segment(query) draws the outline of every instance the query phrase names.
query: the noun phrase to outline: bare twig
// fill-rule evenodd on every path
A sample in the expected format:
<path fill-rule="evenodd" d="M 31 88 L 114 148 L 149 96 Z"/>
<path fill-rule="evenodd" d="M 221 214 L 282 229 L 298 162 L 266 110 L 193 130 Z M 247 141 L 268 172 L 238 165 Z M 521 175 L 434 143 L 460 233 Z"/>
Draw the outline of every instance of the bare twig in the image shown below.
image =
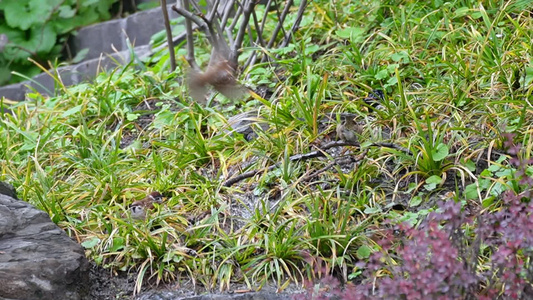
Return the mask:
<path fill-rule="evenodd" d="M 301 178 L 300 179 L 301 182 L 308 181 L 324 172 L 328 170 L 340 161 L 336 158 L 335 160 L 324 167 L 314 172 L 313 173 Z M 366 148 L 363 152 L 356 157 L 355 156 L 355 161 L 358 162 L 365 158 L 365 157 L 369 150 L 369 148 Z"/>
<path fill-rule="evenodd" d="M 276 3 L 276 8 L 278 12 L 279 17 L 279 21 L 276 27 L 273 32 L 272 36 L 267 46 L 269 48 L 271 48 L 274 44 L 276 40 L 276 37 L 281 29 L 284 33 L 283 24 L 285 19 L 290 10 L 290 8 L 293 4 L 293 0 L 289 0 L 280 16 L 279 13 L 279 9 Z"/>
<path fill-rule="evenodd" d="M 310 174 L 300 178 L 299 181 L 304 182 L 308 181 L 324 172 L 328 170 L 336 164 L 336 161 L 332 161 L 334 162 L 331 162 L 321 169 L 318 170 Z"/>
<path fill-rule="evenodd" d="M 200 14 L 202 13 L 202 9 L 201 8 L 196 1 L 193 0 L 191 3 L 193 7 L 199 15 Z"/>
<path fill-rule="evenodd" d="M 238 22 L 243 12 L 243 7 L 241 6 L 239 6 L 233 18 L 233 19 L 232 23 L 228 27 L 230 31 L 234 31 L 233 30 Z"/>
<path fill-rule="evenodd" d="M 226 27 L 227 21 L 230 15 L 233 10 L 234 6 L 234 1 L 226 1 L 223 14 L 221 21 L 221 27 L 222 29 L 226 29 Z"/>
<path fill-rule="evenodd" d="M 170 59 L 171 69 L 172 73 L 176 68 L 176 62 L 172 34 L 172 30 L 170 26 L 169 15 L 168 16 L 167 4 L 166 0 L 161 0 L 160 2 L 162 10 L 164 21 L 165 28 L 167 39 L 167 43 L 169 51 Z"/>
<path fill-rule="evenodd" d="M 327 155 L 324 151 L 333 147 L 342 146 L 361 146 L 357 143 L 352 143 L 341 141 L 333 141 L 323 146 L 322 149 L 308 153 L 294 155 L 288 158 L 292 162 L 294 162 L 319 157 L 324 157 Z M 281 164 L 279 162 L 275 164 L 264 169 L 251 170 L 229 179 L 224 182 L 222 186 L 228 187 L 240 181 L 254 176 L 262 172 L 269 172 Z"/>
<path fill-rule="evenodd" d="M 200 7 L 199 1 L 193 0 L 176 0 L 176 4 L 171 9 L 185 18 L 187 45 L 187 60 L 192 69 L 189 73 L 189 79 L 196 75 L 196 82 L 201 83 L 201 88 L 197 89 L 205 97 L 205 82 L 226 96 L 231 93 L 223 93 L 219 87 L 225 87 L 229 86 L 236 87 L 240 86 L 236 80 L 236 74 L 239 69 L 238 60 L 247 32 L 249 36 L 250 46 L 263 48 L 259 50 L 256 48 L 245 65 L 253 64 L 259 56 L 259 51 L 264 51 L 263 60 L 269 54 L 263 50 L 270 48 L 275 44 L 279 31 L 283 32 L 283 42 L 290 40 L 294 32 L 298 27 L 308 0 L 302 0 L 296 21 L 290 32 L 285 32 L 282 26 L 295 0 L 287 0 L 282 12 L 279 3 L 285 0 L 268 0 L 261 21 L 254 10 L 258 0 L 206 0 L 207 7 Z M 207 70 L 203 73 L 196 61 L 193 34 L 193 22 L 204 33 L 213 49 Z M 267 41 L 263 35 L 270 10 L 274 2 L 278 17 L 273 36 Z M 232 84 L 228 85 L 219 82 L 208 76 L 224 79 L 229 78 Z M 166 23 L 167 33 L 167 39 L 171 40 L 170 26 Z M 227 27 L 230 16 L 234 19 Z M 173 49 L 173 44 L 169 41 L 168 47 Z M 253 24 L 249 24 L 251 16 Z M 161 0 L 163 5 L 167 0 Z M 255 33 L 251 30 L 254 26 Z M 240 27 L 234 31 L 236 26 Z M 203 13 L 206 8 L 207 12 Z M 224 78 L 220 77 L 221 73 Z"/>
<path fill-rule="evenodd" d="M 299 154 L 294 155 L 289 157 L 289 161 L 294 162 L 306 160 L 313 158 L 321 157 L 325 157 L 328 155 L 325 151 L 329 149 L 334 147 L 345 146 L 353 146 L 360 147 L 360 144 L 356 142 L 342 141 L 332 141 L 322 146 L 321 149 L 307 153 Z M 229 187 L 236 183 L 245 179 L 250 178 L 262 172 L 267 172 L 271 171 L 277 167 L 282 164 L 279 162 L 266 168 L 253 170 L 246 172 L 225 181 L 223 184 L 224 187 Z M 392 143 L 374 143 L 370 146 L 393 148 L 399 150 L 408 154 L 411 155 L 413 154 L 407 149 Z M 364 157 L 368 151 L 368 147 L 362 154 L 361 152 L 361 157 Z"/>
<path fill-rule="evenodd" d="M 292 36 L 292 35 L 297 29 L 303 17 L 304 12 L 307 5 L 307 0 L 302 0 L 300 4 L 295 22 L 288 33 L 285 36 L 285 38 L 283 42 L 280 47 L 282 48 L 283 47 L 287 46 Z"/>
<path fill-rule="evenodd" d="M 262 33 L 266 24 L 267 18 L 270 8 L 271 4 L 273 0 L 268 0 L 265 6 L 265 11 L 263 15 L 263 17 L 260 28 L 260 32 Z"/>
<path fill-rule="evenodd" d="M 244 5 L 243 15 L 243 19 L 236 38 L 234 43 L 231 47 L 230 61 L 237 61 L 238 57 L 238 53 L 239 49 L 241 49 L 244 37 L 249 20 L 253 10 L 255 6 L 255 0 L 247 0 Z"/>
<path fill-rule="evenodd" d="M 186 34 L 187 46 L 187 55 L 186 59 L 193 70 L 198 70 L 200 69 L 196 61 L 194 51 L 194 45 L 193 34 L 192 23 L 190 18 L 185 17 Z M 190 7 L 189 0 L 181 0 L 181 3 L 184 8 L 189 9 Z M 180 8 L 173 4 L 172 9 L 179 13 Z M 177 3 L 180 3 L 179 0 L 177 0 Z M 197 24 L 200 28 L 202 26 Z"/>
<path fill-rule="evenodd" d="M 267 19 L 268 9 L 272 0 L 268 0 L 263 18 L 261 25 L 258 24 L 256 11 L 254 10 L 252 15 L 256 29 L 257 38 L 254 47 L 258 44 L 262 45 L 260 46 L 264 48 L 267 47 L 263 38 L 263 30 Z M 258 52 L 258 50 L 254 50 L 243 66 L 243 70 L 254 65 L 257 58 Z"/>
<path fill-rule="evenodd" d="M 209 22 L 213 22 L 213 21 L 218 14 L 218 8 L 220 1 L 221 0 L 215 0 L 214 4 L 209 8 L 210 10 L 210 11 L 207 17 L 208 21 Z"/>
<path fill-rule="evenodd" d="M 256 31 L 257 38 L 256 40 L 256 44 L 258 43 L 263 47 L 267 46 L 266 45 L 262 35 L 263 35 L 263 29 L 261 25 L 260 27 L 258 20 L 257 15 L 255 12 L 255 10 L 253 10 L 252 13 L 254 24 Z M 265 13 L 265 20 L 266 18 L 266 11 Z M 252 41 L 252 39 L 249 40 Z"/>

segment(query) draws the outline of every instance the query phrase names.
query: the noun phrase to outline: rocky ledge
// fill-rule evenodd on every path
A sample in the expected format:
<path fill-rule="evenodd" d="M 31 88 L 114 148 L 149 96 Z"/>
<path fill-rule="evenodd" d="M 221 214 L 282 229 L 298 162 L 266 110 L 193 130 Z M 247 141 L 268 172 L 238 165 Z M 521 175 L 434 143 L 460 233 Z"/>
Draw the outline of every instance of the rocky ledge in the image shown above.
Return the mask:
<path fill-rule="evenodd" d="M 0 182 L 0 299 L 11 300 L 56 299 L 73 300 L 84 299 L 89 292 L 89 263 L 85 257 L 83 248 L 77 243 L 69 238 L 66 233 L 53 223 L 47 214 L 28 203 L 17 199 L 13 188 L 4 183 Z"/>

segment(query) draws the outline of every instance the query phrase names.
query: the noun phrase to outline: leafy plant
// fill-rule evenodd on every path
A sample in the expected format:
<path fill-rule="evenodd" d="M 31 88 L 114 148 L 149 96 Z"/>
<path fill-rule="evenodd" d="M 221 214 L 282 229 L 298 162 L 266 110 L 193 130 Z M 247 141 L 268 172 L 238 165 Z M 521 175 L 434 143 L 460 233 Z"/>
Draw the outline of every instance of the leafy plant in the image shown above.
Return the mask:
<path fill-rule="evenodd" d="M 80 1 L 66 0 L 41 1 L 36 0 L 5 0 L 0 3 L 0 13 L 5 21 L 0 23 L 0 34 L 5 34 L 8 41 L 0 55 L 0 85 L 17 82 L 40 73 L 39 67 L 27 59 L 31 58 L 39 64 L 46 66 L 48 60 L 54 60 L 60 55 L 69 34 L 77 28 L 110 18 L 110 7 L 118 0 L 104 0 L 100 1 L 84 0 Z M 11 76 L 13 71 L 23 74 L 23 77 Z"/>

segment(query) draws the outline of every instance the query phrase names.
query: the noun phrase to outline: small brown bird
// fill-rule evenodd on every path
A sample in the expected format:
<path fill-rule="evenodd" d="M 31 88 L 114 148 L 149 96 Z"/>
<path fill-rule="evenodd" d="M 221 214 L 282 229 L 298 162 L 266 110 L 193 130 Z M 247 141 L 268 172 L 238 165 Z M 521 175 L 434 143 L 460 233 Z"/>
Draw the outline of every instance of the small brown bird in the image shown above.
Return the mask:
<path fill-rule="evenodd" d="M 361 134 L 363 132 L 363 128 L 355 122 L 353 118 L 349 117 L 347 117 L 338 124 L 336 129 L 337 137 L 341 140 L 348 143 L 357 143 L 358 141 L 357 135 Z"/>
<path fill-rule="evenodd" d="M 236 71 L 230 64 L 228 60 L 223 58 L 221 54 L 214 53 L 208 66 L 205 72 L 193 69 L 189 71 L 187 83 L 188 82 L 190 94 L 193 99 L 199 103 L 205 103 L 205 98 L 208 90 L 206 86 L 210 85 L 217 91 L 223 95 L 231 99 L 235 99 L 244 96 L 248 91 L 248 89 L 239 83 L 237 81 L 235 77 Z"/>
<path fill-rule="evenodd" d="M 129 207 L 131 219 L 144 220 L 149 210 L 154 209 L 154 203 L 161 203 L 163 196 L 158 192 L 156 191 L 151 193 L 141 200 L 133 202 Z"/>

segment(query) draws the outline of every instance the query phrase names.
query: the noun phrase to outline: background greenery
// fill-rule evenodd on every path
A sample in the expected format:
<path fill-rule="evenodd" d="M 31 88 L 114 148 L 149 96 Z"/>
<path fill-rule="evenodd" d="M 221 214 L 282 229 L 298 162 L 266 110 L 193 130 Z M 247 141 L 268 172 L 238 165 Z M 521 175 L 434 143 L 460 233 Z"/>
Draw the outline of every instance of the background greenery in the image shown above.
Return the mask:
<path fill-rule="evenodd" d="M 515 141 L 523 144 L 525 160 L 531 158 L 533 69 L 532 50 L 533 17 L 529 1 L 366 1 L 313 1 L 309 5 L 301 27 L 288 47 L 270 54 L 276 62 L 259 64 L 242 72 L 243 83 L 255 88 L 268 88 L 266 99 L 252 99 L 237 103 L 218 97 L 205 108 L 190 102 L 181 80 L 186 66 L 181 65 L 175 73 L 168 74 L 168 54 L 163 51 L 144 64 L 135 62 L 99 76 L 93 82 L 65 88 L 60 96 L 48 98 L 33 93 L 30 100 L 11 107 L 13 114 L 4 114 L 0 122 L 0 179 L 15 184 L 21 197 L 48 212 L 53 220 L 86 248 L 89 258 L 109 268 L 136 272 L 138 290 L 148 278 L 157 282 L 188 278 L 209 288 L 227 289 L 234 281 L 257 287 L 271 280 L 281 287 L 313 277 L 318 260 L 341 278 L 359 280 L 362 273 L 357 264 L 382 248 L 376 243 L 382 228 L 403 222 L 417 225 L 441 200 L 455 201 L 476 212 L 498 211 L 502 205 L 500 196 L 505 190 L 522 191 L 504 148 L 504 133 L 514 133 Z M 360 146 L 330 153 L 329 159 L 315 159 L 291 163 L 289 156 L 314 150 L 316 145 L 334 138 L 335 118 L 321 126 L 318 119 L 330 113 L 351 112 L 364 127 Z M 232 112 L 257 108 L 270 127 L 250 141 L 228 133 L 227 121 Z M 136 222 L 123 217 L 128 205 L 153 190 L 161 191 L 167 198 L 146 221 Z M 280 166 L 229 188 L 223 186 L 224 179 L 247 170 L 263 168 L 280 161 Z M 340 164 L 309 178 L 313 170 L 320 170 L 339 155 L 356 156 L 363 150 L 369 151 L 354 164 Z M 382 89 L 386 95 L 379 109 L 372 111 L 363 100 L 374 89 Z M 376 142 L 392 143 L 407 149 L 371 146 Z M 208 49 L 198 58 L 208 61 Z M 479 270 L 490 267 L 481 259 Z M 244 60 L 251 49 L 244 49 Z"/>
<path fill-rule="evenodd" d="M 56 60 L 63 50 L 69 34 L 78 28 L 100 21 L 111 19 L 111 6 L 118 1 L 116 0 L 4 0 L 0 4 L 0 34 L 5 34 L 9 42 L 0 53 L 0 85 L 22 81 L 40 73 L 40 69 L 27 58 L 30 58 L 44 66 L 48 67 L 47 61 Z M 13 71 L 22 74 L 22 76 L 12 76 Z"/>

